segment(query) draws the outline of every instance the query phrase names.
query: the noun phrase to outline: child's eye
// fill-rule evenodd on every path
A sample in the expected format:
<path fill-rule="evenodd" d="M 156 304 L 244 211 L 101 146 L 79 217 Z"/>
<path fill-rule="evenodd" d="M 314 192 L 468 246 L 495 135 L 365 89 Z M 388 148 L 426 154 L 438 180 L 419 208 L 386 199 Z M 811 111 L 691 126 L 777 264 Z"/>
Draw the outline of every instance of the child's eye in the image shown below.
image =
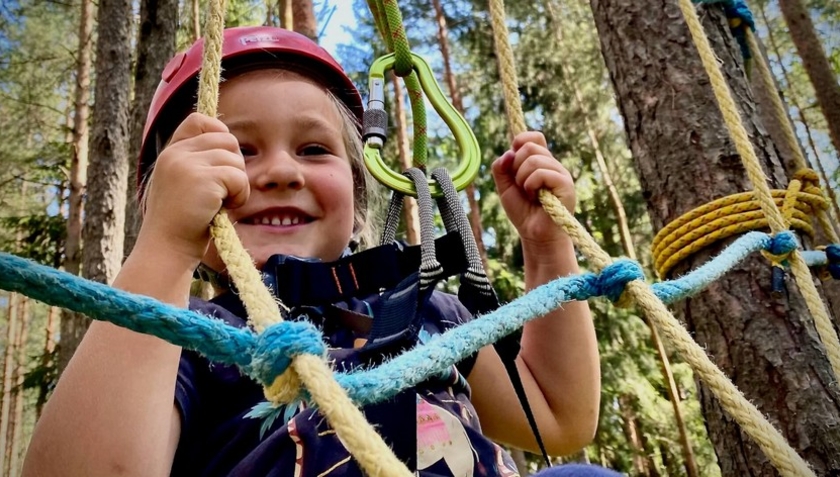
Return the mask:
<path fill-rule="evenodd" d="M 302 156 L 308 156 L 327 155 L 332 153 L 327 147 L 319 144 L 311 144 L 305 146 L 301 149 L 299 154 Z"/>

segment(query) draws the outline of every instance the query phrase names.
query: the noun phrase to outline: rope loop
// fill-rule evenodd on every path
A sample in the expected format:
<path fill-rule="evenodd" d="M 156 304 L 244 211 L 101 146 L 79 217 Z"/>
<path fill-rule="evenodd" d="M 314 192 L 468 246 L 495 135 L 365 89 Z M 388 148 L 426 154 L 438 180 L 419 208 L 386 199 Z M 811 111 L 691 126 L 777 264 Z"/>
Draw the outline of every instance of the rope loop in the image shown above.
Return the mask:
<path fill-rule="evenodd" d="M 275 378 L 287 371 L 294 357 L 303 354 L 310 354 L 318 356 L 324 356 L 326 352 L 326 347 L 322 340 L 322 335 L 315 326 L 308 322 L 290 321 L 284 321 L 273 325 L 257 336 L 253 349 L 250 367 L 254 374 L 263 384 L 267 385 L 275 381 Z"/>

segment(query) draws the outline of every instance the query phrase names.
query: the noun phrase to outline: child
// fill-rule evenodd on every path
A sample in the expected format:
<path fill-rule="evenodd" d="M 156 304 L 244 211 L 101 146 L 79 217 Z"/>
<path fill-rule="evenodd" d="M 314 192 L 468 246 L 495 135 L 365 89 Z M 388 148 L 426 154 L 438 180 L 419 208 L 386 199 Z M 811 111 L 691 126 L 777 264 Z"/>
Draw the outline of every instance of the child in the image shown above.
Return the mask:
<path fill-rule="evenodd" d="M 187 306 L 191 278 L 199 265 L 223 274 L 224 268 L 211 242 L 207 226 L 220 208 L 226 208 L 242 242 L 259 268 L 277 254 L 331 262 L 343 256 L 351 243 L 368 239 L 367 203 L 369 179 L 364 168 L 358 123 L 363 109 L 359 93 L 328 53 L 301 35 L 275 28 L 247 27 L 226 30 L 218 119 L 191 112 L 202 48 L 201 41 L 169 63 L 153 101 L 144 135 L 140 171 L 143 178 L 144 222 L 135 246 L 113 286 L 180 306 Z M 263 398 L 261 388 L 234 368 L 210 364 L 205 359 L 156 338 L 94 321 L 62 377 L 37 426 L 25 463 L 24 475 L 276 475 L 280 476 L 361 475 L 358 467 L 316 410 L 293 404 L 261 435 L 261 420 L 244 417 Z M 482 349 L 465 382 L 453 368 L 452 377 L 431 379 L 411 392 L 417 415 L 417 467 L 421 475 L 515 475 L 512 459 L 488 438 L 535 451 L 536 443 L 497 354 L 489 347 Z M 549 454 L 563 455 L 576 451 L 592 439 L 597 423 L 599 396 L 599 364 L 594 330 L 586 303 L 573 303 L 525 326 L 518 365 Z M 509 150 L 492 167 L 500 199 L 522 238 L 527 288 L 578 271 L 571 241 L 545 214 L 536 197 L 538 189 L 549 188 L 571 211 L 576 201 L 571 177 L 550 154 L 541 133 L 518 134 Z M 338 367 L 353 363 L 354 343 L 365 334 L 358 318 L 377 308 L 377 295 L 319 308 L 311 318 L 321 325 Z M 429 301 L 424 329 L 433 333 L 470 318 L 454 297 L 435 292 Z M 192 301 L 192 308 L 243 327 L 245 315 L 235 293 L 227 292 L 211 302 Z M 390 418 L 386 406 L 365 412 L 386 428 Z M 607 475 L 604 470 L 577 467 L 565 475 Z"/>

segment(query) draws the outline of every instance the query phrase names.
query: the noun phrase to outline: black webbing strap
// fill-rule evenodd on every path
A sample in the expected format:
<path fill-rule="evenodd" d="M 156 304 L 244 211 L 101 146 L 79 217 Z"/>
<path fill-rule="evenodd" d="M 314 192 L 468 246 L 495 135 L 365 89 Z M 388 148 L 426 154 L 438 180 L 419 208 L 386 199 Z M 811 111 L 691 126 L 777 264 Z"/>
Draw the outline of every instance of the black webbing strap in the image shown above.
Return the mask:
<path fill-rule="evenodd" d="M 443 191 L 443 197 L 437 201 L 447 232 L 458 231 L 463 241 L 463 248 L 469 264 L 466 272 L 462 274 L 458 297 L 462 304 L 475 316 L 488 313 L 498 308 L 499 304 L 497 296 L 486 275 L 478 250 L 476 242 L 471 230 L 456 190 L 448 173 L 445 168 L 435 168 L 431 174 Z M 494 347 L 504 366 L 547 466 L 552 466 L 548 456 L 515 361 L 521 348 L 518 334 L 510 334 L 495 342 Z"/>

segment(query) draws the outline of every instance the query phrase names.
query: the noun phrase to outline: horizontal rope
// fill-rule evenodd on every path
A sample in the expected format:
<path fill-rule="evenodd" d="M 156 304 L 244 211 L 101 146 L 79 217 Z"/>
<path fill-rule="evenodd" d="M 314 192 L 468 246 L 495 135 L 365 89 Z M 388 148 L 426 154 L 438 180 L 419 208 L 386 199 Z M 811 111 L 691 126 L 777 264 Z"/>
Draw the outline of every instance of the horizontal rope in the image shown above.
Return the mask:
<path fill-rule="evenodd" d="M 65 308 L 142 333 L 154 335 L 176 345 L 197 351 L 212 361 L 238 366 L 245 374 L 267 386 L 288 367 L 288 360 L 293 356 L 307 354 L 324 355 L 319 332 L 306 323 L 284 322 L 270 326 L 262 335 L 245 328 L 236 328 L 216 319 L 94 282 L 9 254 L 0 254 L 0 289 L 21 293 L 51 305 Z M 603 296 L 618 297 L 628 282 L 644 278 L 638 263 L 628 260 L 620 260 L 604 269 L 601 274 L 584 274 L 556 279 L 501 307 L 497 310 L 444 333 L 425 345 L 403 354 L 374 369 L 336 376 L 354 402 L 364 404 L 378 402 L 443 371 L 483 347 L 520 328 L 527 322 L 555 309 L 565 302 Z M 796 243 L 792 232 L 783 232 L 775 238 L 760 232 L 751 232 L 738 239 L 712 260 L 683 278 L 652 284 L 653 293 L 665 303 L 672 303 L 697 293 L 752 253 L 763 250 L 779 253 L 789 252 Z M 814 251 L 803 255 L 812 265 L 826 265 L 826 253 Z"/>

